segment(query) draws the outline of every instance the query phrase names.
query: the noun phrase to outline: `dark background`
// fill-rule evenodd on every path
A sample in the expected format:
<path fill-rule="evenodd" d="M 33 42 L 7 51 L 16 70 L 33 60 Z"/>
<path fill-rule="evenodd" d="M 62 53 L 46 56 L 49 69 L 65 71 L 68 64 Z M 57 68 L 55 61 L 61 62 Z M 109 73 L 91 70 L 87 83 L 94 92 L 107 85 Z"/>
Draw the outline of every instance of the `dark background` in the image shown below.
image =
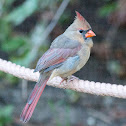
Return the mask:
<path fill-rule="evenodd" d="M 46 29 L 50 24 L 62 1 L 63 0 L 1 0 L 0 3 L 0 58 L 11 61 L 17 64 L 27 67 L 31 68 L 35 68 L 37 61 L 41 56 L 49 47 L 54 38 L 63 33 L 68 26 L 72 23 L 75 17 L 75 10 L 79 11 L 86 19 L 91 25 L 93 30 L 97 36 L 93 38 L 94 44 L 91 55 L 90 59 L 86 65 L 78 72 L 74 75 L 84 80 L 88 80 L 93 81 L 102 82 L 125 85 L 126 81 L 126 1 L 124 0 L 71 0 L 66 8 L 52 32 L 48 36 L 45 40 L 43 40 Z M 125 99 L 121 99 L 110 97 L 105 97 L 75 92 L 70 90 L 57 89 L 52 87 L 47 86 L 41 98 L 40 99 L 31 119 L 27 124 L 22 124 L 19 119 L 22 110 L 26 102 L 28 96 L 33 88 L 35 83 L 20 79 L 16 78 L 11 75 L 0 72 L 0 126 L 20 126 L 24 125 L 29 126 L 99 126 L 126 126 L 126 108 L 125 110 L 126 103 Z"/>

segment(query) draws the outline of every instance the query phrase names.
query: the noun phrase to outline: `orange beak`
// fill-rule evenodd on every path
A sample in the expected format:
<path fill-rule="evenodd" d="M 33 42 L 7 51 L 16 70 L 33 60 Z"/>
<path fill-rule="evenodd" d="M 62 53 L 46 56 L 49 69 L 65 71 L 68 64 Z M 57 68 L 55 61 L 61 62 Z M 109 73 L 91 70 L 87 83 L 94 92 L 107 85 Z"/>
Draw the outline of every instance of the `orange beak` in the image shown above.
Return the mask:
<path fill-rule="evenodd" d="M 93 37 L 97 35 L 91 30 L 89 30 L 85 35 L 86 38 Z"/>

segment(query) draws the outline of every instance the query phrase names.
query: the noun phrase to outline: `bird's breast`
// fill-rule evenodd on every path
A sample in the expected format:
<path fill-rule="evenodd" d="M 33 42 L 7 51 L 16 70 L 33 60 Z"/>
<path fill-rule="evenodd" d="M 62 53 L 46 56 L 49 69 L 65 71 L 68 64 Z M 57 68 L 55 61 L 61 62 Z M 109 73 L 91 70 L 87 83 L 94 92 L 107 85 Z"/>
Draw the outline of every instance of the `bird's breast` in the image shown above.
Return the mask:
<path fill-rule="evenodd" d="M 85 65 L 88 60 L 90 56 L 90 48 L 87 46 L 82 46 L 82 47 L 78 53 L 79 58 L 80 56 L 80 61 L 78 65 L 77 70 L 79 70 Z"/>

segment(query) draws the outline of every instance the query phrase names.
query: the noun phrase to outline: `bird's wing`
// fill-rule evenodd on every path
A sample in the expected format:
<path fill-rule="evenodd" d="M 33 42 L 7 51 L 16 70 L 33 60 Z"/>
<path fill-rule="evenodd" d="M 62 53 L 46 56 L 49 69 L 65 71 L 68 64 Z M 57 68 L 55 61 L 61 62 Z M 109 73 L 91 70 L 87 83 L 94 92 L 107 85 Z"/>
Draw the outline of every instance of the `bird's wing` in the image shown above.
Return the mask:
<path fill-rule="evenodd" d="M 55 68 L 59 67 L 59 64 L 64 62 L 68 57 L 73 57 L 71 56 L 77 55 L 75 54 L 79 51 L 81 47 L 79 46 L 77 47 L 72 49 L 68 48 L 70 49 L 66 48 L 67 49 L 61 48 L 50 48 L 39 60 L 36 67 L 34 72 L 41 71 L 46 69 L 50 67 L 51 67 L 51 70 Z"/>
<path fill-rule="evenodd" d="M 69 48 L 73 49 L 79 46 L 81 46 L 81 45 L 77 40 L 73 40 L 67 37 L 63 34 L 59 36 L 52 42 L 52 43 L 50 47 L 51 48 L 65 48 L 65 49 Z"/>

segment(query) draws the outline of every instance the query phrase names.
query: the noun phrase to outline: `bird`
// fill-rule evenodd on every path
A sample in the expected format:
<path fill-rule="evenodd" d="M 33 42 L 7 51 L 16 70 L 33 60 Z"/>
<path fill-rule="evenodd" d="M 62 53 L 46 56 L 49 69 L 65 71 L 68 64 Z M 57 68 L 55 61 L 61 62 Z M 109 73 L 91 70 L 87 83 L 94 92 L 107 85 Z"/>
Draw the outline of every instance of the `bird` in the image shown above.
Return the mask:
<path fill-rule="evenodd" d="M 66 29 L 64 33 L 60 35 L 56 38 L 53 41 L 50 47 L 42 56 L 38 61 L 35 69 L 34 72 L 39 72 L 40 74 L 38 81 L 35 86 L 27 101 L 26 105 L 23 110 L 20 116 L 20 120 L 24 123 L 27 123 L 30 119 L 36 106 L 39 99 L 48 81 L 52 80 L 54 77 L 59 76 L 64 79 L 66 79 L 76 72 L 80 70 L 86 63 L 88 60 L 90 56 L 90 52 L 92 47 L 93 47 L 93 42 L 92 37 L 96 36 L 96 35 L 93 31 L 90 25 L 86 20 L 79 12 L 75 11 L 76 13 L 75 19 L 71 25 Z"/>

